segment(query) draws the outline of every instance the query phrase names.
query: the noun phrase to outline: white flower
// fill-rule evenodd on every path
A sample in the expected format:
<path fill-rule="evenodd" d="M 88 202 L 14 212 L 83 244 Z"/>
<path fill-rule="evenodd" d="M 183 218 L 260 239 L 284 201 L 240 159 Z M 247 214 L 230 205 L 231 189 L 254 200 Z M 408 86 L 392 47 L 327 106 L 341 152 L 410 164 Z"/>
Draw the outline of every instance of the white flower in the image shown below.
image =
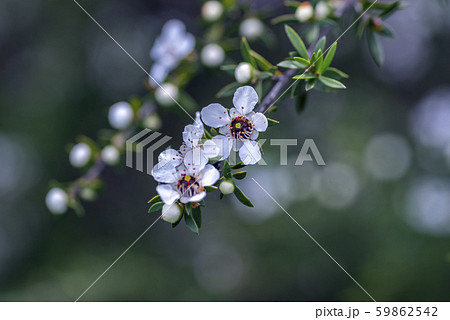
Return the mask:
<path fill-rule="evenodd" d="M 216 21 L 217 20 L 222 16 L 223 12 L 223 8 L 222 4 L 218 1 L 208 1 L 203 4 L 201 11 L 201 14 L 204 20 L 210 22 Z"/>
<path fill-rule="evenodd" d="M 131 105 L 128 103 L 123 101 L 114 104 L 110 107 L 108 115 L 108 119 L 111 126 L 116 129 L 121 130 L 125 129 L 133 122 L 134 114 Z"/>
<path fill-rule="evenodd" d="M 72 166 L 77 167 L 77 168 L 85 166 L 89 161 L 91 157 L 91 150 L 89 146 L 85 143 L 77 143 L 71 150 L 69 155 L 69 159 Z"/>
<path fill-rule="evenodd" d="M 179 90 L 178 87 L 173 84 L 169 83 L 165 83 L 163 84 L 155 90 L 155 98 L 160 105 L 163 106 L 169 106 L 173 105 L 178 98 L 179 94 Z"/>
<path fill-rule="evenodd" d="M 174 223 L 178 221 L 181 217 L 182 213 L 181 207 L 174 203 L 172 204 L 164 204 L 162 210 L 162 219 L 170 223 Z"/>
<path fill-rule="evenodd" d="M 176 168 L 167 165 L 164 175 L 160 175 L 160 182 L 164 183 L 159 185 L 155 188 L 165 204 L 171 204 L 178 200 L 183 203 L 194 202 L 200 202 L 207 195 L 205 187 L 214 185 L 220 177 L 220 173 L 214 166 L 207 164 L 199 171 L 196 170 L 197 166 L 181 165 Z"/>
<path fill-rule="evenodd" d="M 194 124 L 185 126 L 185 128 L 182 134 L 183 138 L 183 143 L 179 150 L 169 149 L 162 152 L 158 157 L 158 162 L 151 171 L 156 181 L 169 183 L 170 181 L 166 182 L 167 176 L 167 171 L 173 170 L 179 166 L 183 165 L 193 172 L 200 172 L 208 162 L 208 158 L 213 158 L 218 156 L 220 152 L 220 147 L 212 140 L 207 140 L 201 144 L 199 144 L 204 134 L 204 129 L 203 124 L 200 119 L 200 113 L 197 112 Z"/>
<path fill-rule="evenodd" d="M 225 195 L 227 195 L 233 193 L 235 189 L 235 187 L 234 183 L 226 180 L 225 180 L 221 182 L 219 186 L 219 190 Z"/>
<path fill-rule="evenodd" d="M 309 2 L 302 2 L 296 10 L 295 15 L 296 19 L 301 22 L 305 22 L 309 20 L 313 17 L 314 11 L 313 7 L 312 6 Z"/>
<path fill-rule="evenodd" d="M 184 23 L 178 20 L 173 19 L 166 22 L 159 37 L 155 41 L 150 53 L 151 58 L 154 62 L 150 72 L 151 76 L 149 80 L 150 84 L 153 88 L 156 88 L 157 84 L 163 82 L 170 71 L 177 67 L 178 63 L 192 52 L 195 46 L 195 39 L 193 35 L 187 32 Z"/>
<path fill-rule="evenodd" d="M 103 161 L 104 162 L 109 165 L 113 165 L 117 164 L 120 158 L 120 154 L 118 149 L 115 147 L 111 145 L 107 145 L 109 146 L 104 147 L 101 152 L 101 158 Z"/>
<path fill-rule="evenodd" d="M 250 40 L 254 40 L 262 36 L 264 32 L 264 25 L 259 19 L 255 18 L 248 18 L 243 21 L 240 26 L 239 30 L 240 34 Z"/>
<path fill-rule="evenodd" d="M 55 214 L 61 214 L 66 212 L 67 210 L 68 195 L 65 191 L 59 188 L 53 188 L 47 193 L 45 201 L 47 206 L 50 211 L 51 212 Z"/>
<path fill-rule="evenodd" d="M 220 46 L 216 44 L 212 43 L 203 47 L 203 48 L 201 52 L 201 59 L 204 65 L 208 67 L 216 67 L 220 65 L 224 61 L 225 57 L 225 53 L 221 46 Z"/>
<path fill-rule="evenodd" d="M 221 104 L 213 103 L 202 109 L 201 114 L 203 122 L 210 127 L 219 128 L 220 135 L 216 136 L 212 139 L 220 149 L 219 154 L 224 159 L 228 157 L 233 146 L 236 152 L 239 150 L 239 157 L 244 164 L 256 164 L 261 158 L 261 154 L 259 146 L 255 140 L 257 139 L 259 132 L 264 132 L 268 126 L 267 118 L 261 113 L 255 113 L 253 110 L 258 101 L 258 96 L 255 90 L 249 86 L 245 86 L 237 89 L 233 98 L 233 103 L 234 107 L 228 112 Z"/>
<path fill-rule="evenodd" d="M 241 62 L 237 67 L 234 72 L 235 78 L 238 83 L 246 83 L 250 81 L 253 77 L 253 68 L 250 63 L 245 62 Z"/>
<path fill-rule="evenodd" d="M 327 18 L 330 13 L 330 9 L 326 3 L 322 1 L 321 1 L 317 3 L 315 7 L 315 15 L 317 19 L 321 20 Z"/>

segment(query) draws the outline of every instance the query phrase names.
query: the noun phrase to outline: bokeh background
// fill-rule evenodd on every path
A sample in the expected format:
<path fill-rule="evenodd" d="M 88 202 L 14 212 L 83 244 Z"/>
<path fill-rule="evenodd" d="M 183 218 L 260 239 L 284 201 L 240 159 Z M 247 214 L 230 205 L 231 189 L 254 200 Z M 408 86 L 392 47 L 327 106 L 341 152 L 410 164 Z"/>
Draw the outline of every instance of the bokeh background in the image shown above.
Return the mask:
<path fill-rule="evenodd" d="M 380 69 L 372 62 L 364 41 L 358 41 L 350 30 L 340 42 L 335 65 L 352 76 L 345 82 L 348 89 L 337 94 L 313 93 L 304 113 L 297 117 L 293 101 L 286 100 L 272 117 L 282 122 L 262 137 L 314 139 L 327 164 L 324 168 L 313 165 L 293 166 L 300 148 L 290 147 L 288 166 L 278 166 L 277 147 L 267 145 L 264 151 L 268 166 L 252 166 L 249 171 L 332 256 L 378 300 L 423 301 L 450 299 L 450 66 L 450 35 L 449 8 L 438 1 L 411 0 L 408 7 L 387 20 L 396 32 L 396 39 L 383 39 L 386 55 L 386 64 Z M 99 128 L 108 128 L 106 116 L 108 107 L 135 94 L 145 94 L 145 74 L 70 0 L 1 0 L 0 10 L 0 301 L 74 301 L 157 217 L 147 214 L 147 200 L 156 193 L 153 178 L 126 167 L 105 170 L 106 189 L 95 202 L 85 204 L 86 214 L 80 218 L 71 211 L 63 216 L 51 216 L 44 204 L 49 180 L 70 181 L 80 174 L 69 165 L 66 147 L 80 133 L 95 138 Z M 173 230 L 168 223 L 159 222 L 81 299 L 87 301 L 312 301 L 368 301 L 368 297 L 249 178 L 239 183 L 256 205 L 253 209 L 245 208 L 230 197 L 223 200 L 209 198 L 200 237 L 195 235 L 182 225 Z M 190 33 L 200 33 L 200 2 L 176 0 L 85 1 L 81 3 L 146 69 L 150 67 L 149 51 L 164 22 L 173 17 L 184 20 Z M 217 100 L 214 93 L 233 79 L 222 71 L 207 71 L 196 77 L 186 90 L 203 106 Z M 161 110 L 164 125 L 161 132 L 175 137 L 174 144 L 180 141 L 180 131 L 191 119 Z M 289 48 L 280 27 L 275 27 L 281 42 L 275 51 L 261 45 L 261 51 L 275 64 Z M 272 18 L 285 11 L 280 1 L 255 1 L 251 9 L 261 9 Z M 231 99 L 220 99 L 221 104 L 229 104 Z"/>

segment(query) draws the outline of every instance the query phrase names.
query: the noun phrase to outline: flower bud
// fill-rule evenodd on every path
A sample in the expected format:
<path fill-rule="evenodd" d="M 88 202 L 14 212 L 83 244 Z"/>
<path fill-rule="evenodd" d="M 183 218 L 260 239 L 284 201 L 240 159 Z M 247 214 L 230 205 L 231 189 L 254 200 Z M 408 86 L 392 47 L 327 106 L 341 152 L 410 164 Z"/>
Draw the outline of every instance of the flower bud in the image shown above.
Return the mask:
<path fill-rule="evenodd" d="M 180 207 L 180 206 L 175 203 L 171 204 L 164 204 L 162 210 L 162 219 L 170 223 L 174 223 L 178 221 L 181 217 L 182 211 Z"/>
<path fill-rule="evenodd" d="M 218 1 L 208 1 L 203 4 L 201 11 L 201 14 L 204 20 L 210 22 L 216 21 L 217 20 L 222 16 L 223 12 L 223 8 L 222 4 Z"/>
<path fill-rule="evenodd" d="M 83 167 L 88 163 L 91 158 L 91 150 L 89 146 L 85 143 L 78 143 L 78 144 L 74 146 L 70 152 L 69 156 L 69 160 L 72 166 L 79 168 L 79 167 Z"/>
<path fill-rule="evenodd" d="M 80 196 L 83 200 L 88 201 L 93 201 L 97 199 L 97 192 L 91 188 L 82 188 L 80 192 Z"/>
<path fill-rule="evenodd" d="M 47 193 L 45 201 L 48 208 L 51 213 L 56 214 L 62 214 L 66 212 L 67 210 L 68 197 L 67 193 L 63 190 L 59 188 L 53 188 Z"/>
<path fill-rule="evenodd" d="M 322 20 L 326 18 L 327 18 L 330 13 L 330 10 L 328 6 L 325 2 L 321 1 L 317 3 L 315 7 L 315 16 L 318 20 Z"/>
<path fill-rule="evenodd" d="M 146 128 L 148 128 L 152 130 L 158 130 L 161 128 L 162 124 L 161 118 L 155 113 L 153 113 L 146 117 L 143 124 Z"/>
<path fill-rule="evenodd" d="M 245 37 L 249 40 L 255 40 L 263 35 L 264 29 L 264 25 L 259 19 L 255 18 L 248 18 L 243 21 L 240 26 L 239 31 L 241 35 Z"/>
<path fill-rule="evenodd" d="M 231 180 L 225 180 L 221 182 L 219 186 L 219 190 L 225 195 L 226 195 L 230 194 L 234 192 L 235 188 L 234 182 Z"/>
<path fill-rule="evenodd" d="M 107 145 L 101 152 L 101 157 L 102 161 L 109 165 L 113 165 L 117 164 L 120 158 L 120 154 L 118 149 L 115 147 L 111 145 Z"/>
<path fill-rule="evenodd" d="M 309 20 L 313 17 L 314 11 L 313 7 L 312 6 L 309 2 L 302 2 L 296 10 L 295 15 L 296 19 L 301 22 L 305 22 Z"/>
<path fill-rule="evenodd" d="M 178 87 L 170 83 L 165 83 L 160 86 L 159 85 L 157 89 L 155 92 L 155 97 L 157 102 L 162 106 L 169 106 L 173 105 L 178 98 L 179 92 Z"/>
<path fill-rule="evenodd" d="M 223 49 L 219 45 L 215 44 L 212 43 L 205 46 L 203 48 L 201 52 L 201 59 L 203 64 L 208 67 L 215 67 L 219 66 L 223 62 L 225 58 L 225 54 Z"/>
<path fill-rule="evenodd" d="M 115 104 L 110 107 L 108 117 L 109 122 L 112 127 L 116 129 L 121 130 L 125 129 L 133 122 L 134 114 L 131 105 L 128 103 L 123 101 Z"/>
<path fill-rule="evenodd" d="M 253 77 L 253 68 L 250 64 L 246 62 L 241 62 L 237 67 L 234 72 L 235 78 L 238 83 L 246 83 L 250 81 Z"/>

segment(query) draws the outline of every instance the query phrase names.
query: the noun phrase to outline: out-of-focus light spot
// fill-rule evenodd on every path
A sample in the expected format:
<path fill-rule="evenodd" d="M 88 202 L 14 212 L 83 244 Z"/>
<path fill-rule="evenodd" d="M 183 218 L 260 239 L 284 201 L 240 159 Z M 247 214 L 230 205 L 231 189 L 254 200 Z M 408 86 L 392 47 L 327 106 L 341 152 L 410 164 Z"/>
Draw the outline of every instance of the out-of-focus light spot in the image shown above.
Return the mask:
<path fill-rule="evenodd" d="M 385 180 L 397 179 L 405 174 L 409 167 L 411 162 L 411 150 L 404 138 L 395 134 L 385 133 L 376 136 L 370 141 L 365 151 L 365 158 L 367 169 L 375 179 Z"/>
<path fill-rule="evenodd" d="M 211 244 L 200 250 L 194 262 L 195 275 L 198 283 L 208 291 L 216 293 L 223 293 L 228 292 L 238 287 L 242 280 L 244 273 L 244 263 L 241 257 L 235 249 L 231 247 L 219 244 Z"/>
<path fill-rule="evenodd" d="M 342 163 L 331 163 L 326 165 L 323 169 L 318 171 L 314 179 L 314 193 L 317 200 L 324 206 L 331 209 L 340 209 L 351 205 L 357 196 L 359 189 L 358 177 L 352 168 Z"/>
<path fill-rule="evenodd" d="M 303 165 L 290 168 L 292 174 L 290 184 L 291 182 L 291 189 L 292 191 L 288 193 L 288 197 L 293 201 L 303 201 L 308 199 L 312 196 L 313 192 L 313 183 L 315 175 L 318 169 L 314 163 L 310 162 L 305 162 Z M 295 159 L 289 162 L 287 163 L 294 163 Z"/>
<path fill-rule="evenodd" d="M 292 178 L 289 171 L 292 169 L 286 167 L 270 168 L 266 167 L 256 168 L 255 166 L 244 180 L 236 182 L 236 185 L 241 188 L 254 204 L 254 208 L 250 208 L 243 206 L 234 196 L 233 203 L 236 207 L 235 213 L 245 221 L 249 223 L 261 223 L 277 214 L 281 212 L 279 206 L 250 178 L 252 177 L 276 200 L 284 206 L 290 197 L 290 182 Z"/>
<path fill-rule="evenodd" d="M 419 142 L 425 146 L 430 147 L 443 148 L 450 144 L 450 87 L 442 87 L 434 90 L 418 104 L 411 114 L 410 123 L 412 133 Z"/>
<path fill-rule="evenodd" d="M 441 178 L 426 177 L 414 182 L 407 193 L 405 203 L 405 215 L 408 223 L 417 231 L 434 235 L 445 235 L 450 234 L 450 182 Z"/>

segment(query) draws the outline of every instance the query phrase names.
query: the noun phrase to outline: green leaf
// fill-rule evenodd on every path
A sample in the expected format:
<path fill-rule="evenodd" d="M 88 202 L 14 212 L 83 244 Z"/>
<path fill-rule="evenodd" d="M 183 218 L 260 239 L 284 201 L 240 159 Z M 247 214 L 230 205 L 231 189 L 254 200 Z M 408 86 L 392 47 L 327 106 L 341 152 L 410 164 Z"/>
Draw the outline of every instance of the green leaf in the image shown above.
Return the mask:
<path fill-rule="evenodd" d="M 209 186 L 205 187 L 205 188 L 207 192 L 212 192 L 218 189 L 217 187 L 213 186 Z"/>
<path fill-rule="evenodd" d="M 185 206 L 185 211 L 187 215 L 191 216 L 192 214 L 192 208 L 190 203 L 187 203 Z"/>
<path fill-rule="evenodd" d="M 229 164 L 227 160 L 224 160 L 223 164 L 223 168 L 222 172 L 224 177 L 230 178 L 231 176 L 231 169 Z"/>
<path fill-rule="evenodd" d="M 316 79 L 317 77 L 317 76 L 310 73 L 306 73 L 308 74 L 303 74 L 294 76 L 292 79 L 308 79 L 306 80 L 312 79 Z"/>
<path fill-rule="evenodd" d="M 324 36 L 320 38 L 316 44 L 316 45 L 313 51 L 316 52 L 320 49 L 323 52 L 325 49 L 326 41 L 326 37 Z"/>
<path fill-rule="evenodd" d="M 324 75 L 331 76 L 329 75 L 334 75 L 339 77 L 342 78 L 349 78 L 349 75 L 343 72 L 342 71 L 332 67 L 330 67 L 325 71 Z"/>
<path fill-rule="evenodd" d="M 210 128 L 210 132 L 212 136 L 214 136 L 218 135 L 218 133 L 216 129 L 214 128 Z"/>
<path fill-rule="evenodd" d="M 278 107 L 274 105 L 275 106 L 270 107 L 267 111 L 267 113 L 269 113 L 276 112 L 278 109 Z"/>
<path fill-rule="evenodd" d="M 213 137 L 211 135 L 205 127 L 204 129 L 204 134 L 206 138 L 206 139 L 210 139 Z"/>
<path fill-rule="evenodd" d="M 230 167 L 233 169 L 238 169 L 246 167 L 246 165 L 245 165 L 241 162 L 240 162 L 234 165 Z"/>
<path fill-rule="evenodd" d="M 240 202 L 249 207 L 254 207 L 254 206 L 250 200 L 242 191 L 239 187 L 235 186 L 235 188 L 234 193 L 236 197 Z"/>
<path fill-rule="evenodd" d="M 155 203 L 149 208 L 148 213 L 153 213 L 161 211 L 163 207 L 164 203 L 162 202 L 158 202 L 156 203 Z"/>
<path fill-rule="evenodd" d="M 147 202 L 150 204 L 154 204 L 152 203 L 160 202 L 161 200 L 160 196 L 158 195 L 155 196 Z"/>
<path fill-rule="evenodd" d="M 197 224 L 192 215 L 185 214 L 184 217 L 186 225 L 193 233 L 198 234 L 199 234 L 199 228 Z"/>
<path fill-rule="evenodd" d="M 400 8 L 401 4 L 402 4 L 401 1 L 397 1 L 387 6 L 386 9 L 382 10 L 384 11 L 380 13 L 379 17 L 383 17 L 386 18 L 390 15 L 395 12 L 396 9 Z"/>
<path fill-rule="evenodd" d="M 284 4 L 285 6 L 290 7 L 293 9 L 295 9 L 299 7 L 302 3 L 303 2 L 297 1 L 285 1 Z"/>
<path fill-rule="evenodd" d="M 296 110 L 298 114 L 301 114 L 304 110 L 306 107 L 307 98 L 307 94 L 306 92 L 302 92 L 297 96 L 296 103 Z"/>
<path fill-rule="evenodd" d="M 258 79 L 262 80 L 270 78 L 273 76 L 271 73 L 267 72 L 260 72 L 257 76 Z"/>
<path fill-rule="evenodd" d="M 245 61 L 249 63 L 254 67 L 256 68 L 255 60 L 253 58 L 250 53 L 250 48 L 248 43 L 245 37 L 242 37 L 241 44 L 241 54 L 244 60 Z"/>
<path fill-rule="evenodd" d="M 305 90 L 308 91 L 314 88 L 315 84 L 316 86 L 317 79 L 312 79 L 308 81 L 305 86 Z"/>
<path fill-rule="evenodd" d="M 295 61 L 305 66 L 309 66 L 311 64 L 309 60 L 299 57 L 294 57 Z"/>
<path fill-rule="evenodd" d="M 303 69 L 306 67 L 300 63 L 296 61 L 289 60 L 285 60 L 277 64 L 278 68 L 279 67 L 291 69 Z"/>
<path fill-rule="evenodd" d="M 323 59 L 323 53 L 321 49 L 320 48 L 316 55 L 318 57 L 311 61 L 315 66 L 315 70 L 319 71 L 320 70 L 324 60 Z"/>
<path fill-rule="evenodd" d="M 345 85 L 338 81 L 334 79 L 326 77 L 327 76 L 320 76 L 319 79 L 320 82 L 329 87 L 337 89 L 344 89 L 346 88 Z"/>
<path fill-rule="evenodd" d="M 237 65 L 233 65 L 235 64 L 231 65 L 224 65 L 220 66 L 220 69 L 224 71 L 229 74 L 229 75 L 234 76 L 235 69 L 237 68 Z"/>
<path fill-rule="evenodd" d="M 370 30 L 367 30 L 367 39 L 369 47 L 369 50 L 376 64 L 380 67 L 381 67 L 384 61 L 384 53 L 382 48 L 381 45 L 376 37 L 374 32 Z"/>
<path fill-rule="evenodd" d="M 234 178 L 240 180 L 244 179 L 246 177 L 247 173 L 247 171 L 239 171 L 241 172 L 237 172 L 232 175 L 233 177 Z"/>
<path fill-rule="evenodd" d="M 382 30 L 378 32 L 379 34 L 387 37 L 394 38 L 394 34 L 391 28 L 385 24 L 384 25 Z"/>
<path fill-rule="evenodd" d="M 324 72 L 330 65 L 335 55 L 337 44 L 337 42 L 334 42 L 332 46 L 330 48 L 323 63 L 319 72 L 320 73 Z"/>
<path fill-rule="evenodd" d="M 271 63 L 259 54 L 252 50 L 250 50 L 250 55 L 254 58 L 261 69 L 267 71 L 273 69 L 274 67 Z"/>
<path fill-rule="evenodd" d="M 302 58 L 309 59 L 308 51 L 307 50 L 304 44 L 304 43 L 300 37 L 292 28 L 287 25 L 285 25 L 285 31 L 291 43 L 296 50 Z"/>
<path fill-rule="evenodd" d="M 202 220 L 201 207 L 199 206 L 197 207 L 192 209 L 192 217 L 193 217 L 195 222 L 199 229 L 200 229 L 202 224 Z"/>
<path fill-rule="evenodd" d="M 217 94 L 217 98 L 226 97 L 233 95 L 237 88 L 238 88 L 243 85 L 236 82 L 234 82 L 229 84 L 220 90 Z"/>
<path fill-rule="evenodd" d="M 276 120 L 268 118 L 267 117 L 268 123 L 268 127 L 271 127 L 279 124 L 280 122 Z"/>
<path fill-rule="evenodd" d="M 298 22 L 298 20 L 296 19 L 294 14 L 285 14 L 287 15 L 282 15 L 272 19 L 271 22 L 271 23 L 275 25 L 277 24 L 293 22 Z"/>

